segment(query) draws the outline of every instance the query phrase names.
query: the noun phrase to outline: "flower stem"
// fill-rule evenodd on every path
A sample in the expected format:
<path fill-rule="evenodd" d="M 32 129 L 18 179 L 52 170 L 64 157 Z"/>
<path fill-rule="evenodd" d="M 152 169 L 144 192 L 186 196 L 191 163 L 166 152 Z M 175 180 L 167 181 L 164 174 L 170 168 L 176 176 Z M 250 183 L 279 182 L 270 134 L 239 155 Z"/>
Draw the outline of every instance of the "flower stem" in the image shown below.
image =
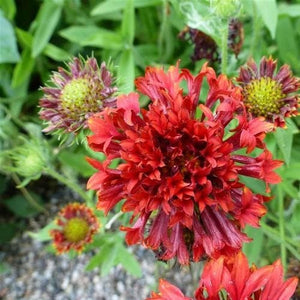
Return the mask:
<path fill-rule="evenodd" d="M 110 229 L 112 225 L 119 217 L 123 215 L 123 212 L 121 211 L 119 212 L 113 216 L 105 226 L 105 229 L 108 230 Z"/>
<path fill-rule="evenodd" d="M 281 240 L 285 241 L 285 231 L 284 224 L 285 226 L 284 217 L 284 199 L 282 189 L 280 185 L 277 186 L 278 198 L 278 203 L 279 223 L 279 228 L 280 236 Z M 281 253 L 281 258 L 283 267 L 286 271 L 287 260 L 287 256 L 286 247 L 284 243 L 281 243 L 280 245 Z"/>
<path fill-rule="evenodd" d="M 48 214 L 47 210 L 37 202 L 27 190 L 25 187 L 19 187 L 20 190 L 24 197 L 30 204 L 32 206 L 39 211 L 41 211 L 47 214 Z M 17 186 L 19 186 L 21 185 L 21 181 L 18 176 L 14 173 L 11 173 L 12 178 L 15 182 Z"/>
<path fill-rule="evenodd" d="M 253 29 L 252 40 L 249 53 L 249 57 L 253 57 L 255 52 L 257 51 L 257 49 L 259 38 L 261 34 L 261 20 L 257 12 L 256 5 L 253 0 Z"/>
<path fill-rule="evenodd" d="M 75 192 L 81 196 L 87 203 L 90 203 L 90 199 L 87 193 L 76 184 L 76 183 L 72 181 L 68 178 L 63 176 L 53 169 L 48 167 L 45 171 L 46 171 L 46 173 L 54 178 L 60 182 L 64 184 L 70 188 Z"/>
<path fill-rule="evenodd" d="M 221 35 L 221 70 L 222 74 L 226 74 L 227 70 L 228 58 L 228 21 L 222 30 Z"/>

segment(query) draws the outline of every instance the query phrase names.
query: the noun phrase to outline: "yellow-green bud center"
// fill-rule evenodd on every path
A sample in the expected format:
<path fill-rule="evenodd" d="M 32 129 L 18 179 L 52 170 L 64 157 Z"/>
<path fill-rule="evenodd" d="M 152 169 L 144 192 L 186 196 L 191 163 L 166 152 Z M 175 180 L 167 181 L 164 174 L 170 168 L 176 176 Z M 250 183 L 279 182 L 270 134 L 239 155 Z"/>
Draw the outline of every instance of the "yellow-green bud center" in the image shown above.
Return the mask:
<path fill-rule="evenodd" d="M 89 225 L 86 220 L 85 220 L 81 218 L 71 218 L 67 223 L 64 228 L 64 234 L 67 241 L 71 242 L 75 242 L 75 243 L 85 239 L 88 233 L 89 229 Z"/>
<path fill-rule="evenodd" d="M 245 103 L 249 109 L 251 113 L 252 113 L 256 116 L 262 116 L 266 117 L 272 114 L 279 113 L 282 105 L 282 99 L 286 96 L 282 91 L 281 86 L 274 80 L 268 77 L 259 79 L 253 80 L 248 84 L 244 87 Z"/>
<path fill-rule="evenodd" d="M 78 115 L 77 111 L 78 112 L 82 113 L 87 112 L 88 106 L 89 97 L 91 92 L 91 88 L 87 79 L 83 78 L 79 78 L 77 79 L 73 79 L 65 85 L 62 91 L 61 95 L 61 99 L 62 107 L 72 115 L 70 116 L 77 115 Z"/>

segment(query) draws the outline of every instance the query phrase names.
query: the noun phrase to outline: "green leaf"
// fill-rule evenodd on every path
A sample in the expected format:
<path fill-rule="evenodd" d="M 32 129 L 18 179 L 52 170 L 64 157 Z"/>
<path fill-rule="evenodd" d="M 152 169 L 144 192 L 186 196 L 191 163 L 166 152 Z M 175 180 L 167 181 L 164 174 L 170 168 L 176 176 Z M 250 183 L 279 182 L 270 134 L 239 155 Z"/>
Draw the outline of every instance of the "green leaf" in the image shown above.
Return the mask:
<path fill-rule="evenodd" d="M 108 0 L 99 4 L 91 11 L 91 15 L 94 16 L 99 15 L 103 15 L 121 10 L 126 6 L 126 1 L 122 0 Z M 133 3 L 134 7 L 146 7 L 150 6 L 159 5 L 163 3 L 163 0 L 134 0 Z"/>
<path fill-rule="evenodd" d="M 17 231 L 17 225 L 14 223 L 6 223 L 4 224 L 0 224 L 0 244 L 2 243 L 9 242 L 15 235 Z"/>
<path fill-rule="evenodd" d="M 253 178 L 245 176 L 240 175 L 241 182 L 242 182 L 255 193 L 262 194 L 266 193 L 265 192 L 265 184 L 260 180 Z"/>
<path fill-rule="evenodd" d="M 135 67 L 134 62 L 133 51 L 130 49 L 126 49 L 128 50 L 123 51 L 120 58 L 119 65 L 118 75 L 120 80 L 120 86 L 119 90 L 123 93 L 128 93 L 133 91 L 134 89 Z"/>
<path fill-rule="evenodd" d="M 115 265 L 115 261 L 117 250 L 117 248 L 115 244 L 110 242 L 105 243 L 105 241 L 100 249 L 100 250 L 96 255 L 92 257 L 89 263 L 86 267 L 86 270 L 89 271 L 95 268 L 96 267 L 101 267 L 101 275 L 104 275 L 108 273 L 111 268 Z"/>
<path fill-rule="evenodd" d="M 133 44 L 135 27 L 135 18 L 134 11 L 133 0 L 127 0 L 127 2 L 124 10 L 122 24 L 122 36 L 124 41 L 126 41 L 127 45 L 131 45 L 130 46 Z"/>
<path fill-rule="evenodd" d="M 31 51 L 29 48 L 25 48 L 22 53 L 22 56 L 20 61 L 16 66 L 13 73 L 12 85 L 13 87 L 17 87 L 19 86 L 28 79 L 31 74 L 32 71 L 34 66 L 34 60 L 31 56 Z"/>
<path fill-rule="evenodd" d="M 287 129 L 277 128 L 275 133 L 274 133 L 277 143 L 277 144 L 283 155 L 285 161 L 287 165 L 289 165 L 291 156 L 291 153 L 293 141 L 293 131 L 290 126 Z"/>
<path fill-rule="evenodd" d="M 132 253 L 130 253 L 122 244 L 121 247 L 118 248 L 118 251 L 117 262 L 121 264 L 128 273 L 138 278 L 142 276 L 142 271 L 140 265 Z"/>
<path fill-rule="evenodd" d="M 40 212 L 30 204 L 22 195 L 16 195 L 4 201 L 5 205 L 15 214 L 19 216 L 28 218 L 36 215 Z M 30 194 L 36 199 L 41 198 L 37 195 L 32 193 Z M 41 201 L 38 202 L 41 203 Z"/>
<path fill-rule="evenodd" d="M 57 47 L 52 44 L 48 43 L 45 47 L 43 51 L 44 54 L 54 60 L 59 61 L 65 61 L 69 59 L 71 55 L 69 53 L 62 49 Z M 33 39 L 33 36 L 29 33 L 20 29 L 17 29 L 16 31 L 19 42 L 25 46 L 23 47 L 27 47 L 31 48 Z"/>
<path fill-rule="evenodd" d="M 289 178 L 297 180 L 300 180 L 300 171 L 299 173 L 300 167 L 300 162 L 298 163 L 293 163 L 288 166 L 288 168 L 285 168 L 284 173 L 283 171 L 282 175 L 284 178 Z"/>
<path fill-rule="evenodd" d="M 157 45 L 153 44 L 142 44 L 140 45 L 134 46 L 133 50 L 135 63 L 140 67 L 143 69 L 144 69 L 154 61 L 157 59 L 158 53 L 158 49 Z"/>
<path fill-rule="evenodd" d="M 300 4 L 293 4 L 279 3 L 278 8 L 278 14 L 281 15 L 287 15 L 291 17 L 299 17 L 300 15 Z"/>
<path fill-rule="evenodd" d="M 88 264 L 85 269 L 86 271 L 90 271 L 95 268 L 98 267 L 99 267 L 103 260 L 103 257 L 101 251 L 103 249 L 99 249 L 101 250 L 95 255 L 91 258 Z"/>
<path fill-rule="evenodd" d="M 272 39 L 273 37 L 274 40 L 276 31 L 278 15 L 278 10 L 276 0 L 254 0 L 257 8 L 257 10 L 260 14 L 265 25 L 268 29 L 270 32 Z"/>
<path fill-rule="evenodd" d="M 16 28 L 16 32 L 18 40 L 24 48 L 26 47 L 31 48 L 33 38 L 31 34 L 30 33 L 19 28 Z"/>
<path fill-rule="evenodd" d="M 47 44 L 51 37 L 57 25 L 61 15 L 62 9 L 61 5 L 59 5 L 52 1 L 45 1 L 42 5 L 39 12 L 37 23 L 37 27 L 34 35 L 32 47 L 32 53 L 33 57 L 38 56 L 43 50 Z"/>
<path fill-rule="evenodd" d="M 117 254 L 119 247 L 116 245 L 110 245 L 109 249 L 110 250 L 104 253 L 106 254 L 101 265 L 101 274 L 102 276 L 106 276 L 112 268 L 114 266 L 117 264 L 116 260 Z"/>
<path fill-rule="evenodd" d="M 278 24 L 276 39 L 278 47 L 279 55 L 282 60 L 283 61 L 291 65 L 293 69 L 300 70 L 299 63 L 299 53 L 296 41 L 296 37 L 294 31 L 294 27 L 289 17 L 283 17 L 279 19 Z"/>
<path fill-rule="evenodd" d="M 258 228 L 249 227 L 247 226 L 245 231 L 248 236 L 254 240 L 249 243 L 245 243 L 243 247 L 243 251 L 246 255 L 248 259 L 250 265 L 253 263 L 257 264 L 261 255 L 264 243 L 264 236 L 263 231 Z"/>
<path fill-rule="evenodd" d="M 0 14 L 0 39 L 1 43 L 0 50 L 0 63 L 14 63 L 19 61 L 20 60 L 20 56 L 17 47 L 15 34 L 12 26 L 9 21 Z"/>
<path fill-rule="evenodd" d="M 0 9 L 3 10 L 3 11 L 5 15 L 9 20 L 13 20 L 14 17 L 16 12 L 16 6 L 14 0 L 0 0 Z"/>
<path fill-rule="evenodd" d="M 64 164 L 69 166 L 80 174 L 85 177 L 91 176 L 95 171 L 93 167 L 91 167 L 89 163 L 85 160 L 86 155 L 82 153 L 76 153 L 65 150 L 65 151 L 60 152 L 59 156 L 58 154 L 58 159 Z"/>
<path fill-rule="evenodd" d="M 121 35 L 113 31 L 108 30 L 104 29 L 94 26 L 71 26 L 59 32 L 60 35 L 66 39 L 72 42 L 77 43 L 82 46 L 93 46 L 108 49 L 119 50 L 123 48 L 123 43 Z"/>
<path fill-rule="evenodd" d="M 299 199 L 299 193 L 297 189 L 290 181 L 286 180 L 287 181 L 282 181 L 280 184 L 282 188 L 285 192 L 286 194 L 295 199 Z M 298 178 L 300 176 L 299 174 Z"/>
<path fill-rule="evenodd" d="M 48 43 L 44 49 L 43 53 L 47 56 L 56 61 L 65 61 L 70 59 L 71 55 L 72 54 L 70 54 L 64 50 L 53 45 L 49 43 Z"/>
<path fill-rule="evenodd" d="M 57 228 L 57 224 L 56 226 L 55 221 L 53 221 L 39 231 L 35 233 L 36 232 L 28 232 L 28 235 L 33 238 L 37 240 L 42 242 L 51 240 L 52 239 L 50 235 L 50 230 Z"/>

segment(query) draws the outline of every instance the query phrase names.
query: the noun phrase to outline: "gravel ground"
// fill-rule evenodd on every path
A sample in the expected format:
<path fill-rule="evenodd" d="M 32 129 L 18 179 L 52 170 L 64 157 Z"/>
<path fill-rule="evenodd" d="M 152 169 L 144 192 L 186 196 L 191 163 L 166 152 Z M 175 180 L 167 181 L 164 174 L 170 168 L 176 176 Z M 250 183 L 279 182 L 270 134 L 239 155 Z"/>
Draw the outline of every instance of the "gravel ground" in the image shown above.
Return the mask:
<path fill-rule="evenodd" d="M 45 244 L 32 239 L 25 232 L 14 239 L 7 245 L 3 246 L 0 250 L 0 259 L 9 265 L 9 272 L 0 276 L 0 299 L 11 300 L 141 300 L 150 295 L 150 291 L 155 289 L 156 280 L 154 275 L 157 271 L 155 262 L 155 258 L 152 252 L 138 246 L 133 249 L 135 254 L 141 265 L 143 273 L 142 277 L 137 279 L 126 273 L 123 268 L 119 265 L 112 269 L 108 275 L 104 277 L 99 276 L 99 270 L 95 269 L 89 272 L 85 271 L 85 267 L 92 255 L 91 253 L 84 253 L 71 261 L 67 255 L 57 256 L 50 253 L 45 250 Z M 191 278 L 189 270 L 176 267 L 166 272 L 165 268 L 159 267 L 160 278 L 163 270 L 163 277 L 180 287 L 184 293 L 191 296 Z M 49 221 L 49 217 L 40 216 L 37 218 L 31 219 L 26 230 L 37 231 L 45 225 Z M 58 197 L 54 195 L 51 200 L 47 205 L 50 213 L 50 219 L 55 215 L 62 203 L 62 196 Z M 75 198 L 68 191 L 64 198 L 65 199 Z"/>

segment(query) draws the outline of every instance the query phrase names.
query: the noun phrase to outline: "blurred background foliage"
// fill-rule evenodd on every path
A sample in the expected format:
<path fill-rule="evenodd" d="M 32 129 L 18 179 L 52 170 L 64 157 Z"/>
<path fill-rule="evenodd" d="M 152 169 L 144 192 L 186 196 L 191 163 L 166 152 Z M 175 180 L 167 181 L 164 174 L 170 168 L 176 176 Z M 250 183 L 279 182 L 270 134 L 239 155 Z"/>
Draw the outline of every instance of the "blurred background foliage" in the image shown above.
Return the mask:
<path fill-rule="evenodd" d="M 40 213 L 45 213 L 45 205 L 49 200 L 46 195 L 38 194 L 36 186 L 44 186 L 48 193 L 56 187 L 45 174 L 49 165 L 56 169 L 61 175 L 76 184 L 81 182 L 83 186 L 93 170 L 84 159 L 85 155 L 96 156 L 84 145 L 60 146 L 58 138 L 40 134 L 43 126 L 38 116 L 38 101 L 42 94 L 39 88 L 47 82 L 51 73 L 74 56 L 81 55 L 85 57 L 93 55 L 99 61 L 109 61 L 115 66 L 113 70 L 120 92 L 128 93 L 134 89 L 134 78 L 143 74 L 146 66 L 159 64 L 168 65 L 174 64 L 180 59 L 180 66 L 190 68 L 195 74 L 205 60 L 192 60 L 195 46 L 191 38 L 177 38 L 186 26 L 198 29 L 209 35 L 216 43 L 218 56 L 221 43 L 221 31 L 224 26 L 228 26 L 228 19 L 223 20 L 211 10 L 211 3 L 221 1 L 175 0 L 108 0 L 104 1 L 92 0 L 0 0 L 0 157 L 0 209 L 1 213 L 0 242 L 9 242 L 16 234 L 25 229 L 29 219 Z M 283 179 L 282 183 L 273 187 L 272 192 L 274 199 L 268 204 L 269 212 L 262 222 L 262 229 L 246 229 L 254 241 L 244 247 L 250 261 L 260 265 L 271 262 L 281 255 L 285 267 L 292 256 L 300 260 L 300 152 L 299 117 L 289 121 L 287 130 L 278 129 L 276 133 L 267 136 L 267 143 L 276 158 L 285 160 L 285 164 L 279 171 Z M 300 0 L 289 1 L 263 0 L 245 0 L 239 5 L 235 16 L 243 23 L 244 37 L 240 53 L 236 56 L 229 50 L 227 74 L 236 77 L 239 68 L 252 56 L 257 62 L 263 56 L 271 55 L 278 60 L 279 67 L 285 63 L 289 64 L 295 75 L 300 76 Z M 115 237 L 107 235 L 105 243 L 101 239 L 94 242 L 97 244 L 118 244 L 118 251 L 109 251 L 111 246 L 102 247 L 100 254 L 96 255 L 87 268 L 90 269 L 101 264 L 105 255 L 110 256 L 109 265 L 104 266 L 104 274 L 113 265 L 122 260 L 122 255 L 116 255 L 127 251 L 122 243 L 114 242 Z M 11 156 L 11 152 L 18 153 L 17 149 L 27 147 L 26 142 L 37 146 L 41 158 L 32 174 L 24 176 L 16 167 L 16 161 L 19 161 L 19 168 L 25 168 L 24 153 L 17 159 Z M 264 193 L 264 186 L 254 180 L 250 184 L 255 192 Z M 220 72 L 220 64 L 218 60 L 214 65 L 217 72 Z M 135 264 L 131 262 L 134 268 L 133 273 L 140 272 Z M 42 240 L 48 239 L 42 233 L 38 238 Z M 142 105 L 147 105 L 147 100 L 142 98 Z"/>

